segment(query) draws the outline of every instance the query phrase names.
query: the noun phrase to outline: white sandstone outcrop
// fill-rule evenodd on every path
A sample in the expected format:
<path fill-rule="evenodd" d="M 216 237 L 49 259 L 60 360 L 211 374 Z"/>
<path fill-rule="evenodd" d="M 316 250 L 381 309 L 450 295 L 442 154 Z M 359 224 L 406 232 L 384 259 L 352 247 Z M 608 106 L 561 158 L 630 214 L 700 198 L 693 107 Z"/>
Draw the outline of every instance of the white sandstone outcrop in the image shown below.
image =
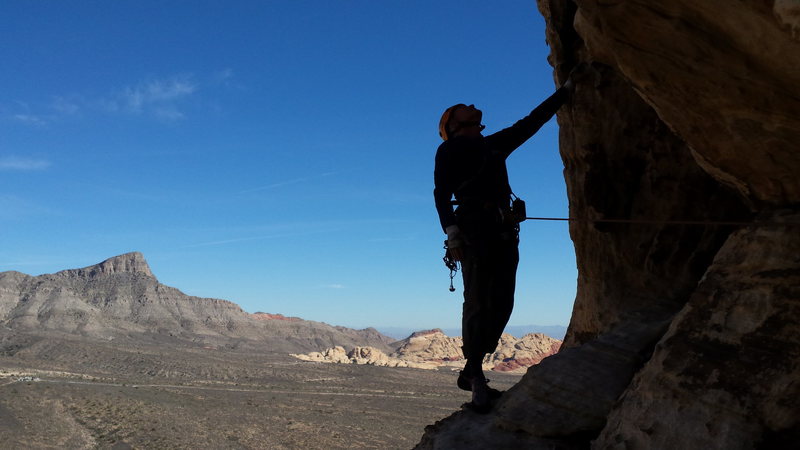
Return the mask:
<path fill-rule="evenodd" d="M 347 364 L 364 364 L 388 367 L 409 367 L 427 369 L 435 369 L 441 367 L 451 367 L 459 370 L 465 363 L 461 350 L 463 343 L 462 337 L 448 337 L 439 329 L 416 332 L 407 338 L 397 343 L 397 350 L 389 355 L 378 349 L 371 347 L 356 347 L 348 353 L 342 346 L 333 347 L 321 352 L 313 352 L 306 354 L 291 354 L 297 358 L 305 361 Z M 518 373 L 522 373 L 529 367 L 538 363 L 543 359 L 557 352 L 560 347 L 560 341 L 539 333 L 533 333 L 517 338 L 509 334 L 503 334 L 495 352 L 487 356 L 483 364 L 484 370 L 491 370 Z"/>

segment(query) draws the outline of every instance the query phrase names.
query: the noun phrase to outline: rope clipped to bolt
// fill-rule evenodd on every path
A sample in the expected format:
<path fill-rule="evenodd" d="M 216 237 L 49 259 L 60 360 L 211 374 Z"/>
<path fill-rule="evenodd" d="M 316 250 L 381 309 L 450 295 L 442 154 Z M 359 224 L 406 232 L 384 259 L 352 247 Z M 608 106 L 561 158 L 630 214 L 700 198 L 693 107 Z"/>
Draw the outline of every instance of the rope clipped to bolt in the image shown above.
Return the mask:
<path fill-rule="evenodd" d="M 547 221 L 561 221 L 587 223 L 607 223 L 630 224 L 663 225 L 680 225 L 733 226 L 800 226 L 799 222 L 754 221 L 747 222 L 745 221 L 709 221 L 687 220 L 663 220 L 641 219 L 591 219 L 569 218 L 535 217 L 525 217 L 526 220 Z"/>

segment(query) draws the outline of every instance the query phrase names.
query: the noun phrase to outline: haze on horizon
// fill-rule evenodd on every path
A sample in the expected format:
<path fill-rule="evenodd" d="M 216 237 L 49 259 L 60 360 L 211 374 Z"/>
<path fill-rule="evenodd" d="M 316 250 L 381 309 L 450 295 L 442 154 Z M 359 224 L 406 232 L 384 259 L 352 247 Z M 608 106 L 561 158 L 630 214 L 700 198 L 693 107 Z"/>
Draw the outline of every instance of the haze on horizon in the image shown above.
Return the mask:
<path fill-rule="evenodd" d="M 0 21 L 6 33 L 0 56 L 15 67 L 0 74 L 0 134 L 0 271 L 13 270 L 35 275 L 91 265 L 129 251 L 142 251 L 158 280 L 192 295 L 228 299 L 250 312 L 262 311 L 352 327 L 458 328 L 462 296 L 448 292 L 448 273 L 441 261 L 443 239 L 431 196 L 434 152 L 440 141 L 435 129 L 443 108 L 462 101 L 482 107 L 488 132 L 505 127 L 522 117 L 555 89 L 541 19 L 534 1 L 505 1 L 502 8 L 480 1 L 439 2 L 350 2 L 346 8 L 329 2 L 206 2 L 201 6 L 155 2 L 17 3 L 0 5 Z M 575 295 L 576 273 L 574 252 L 565 223 L 523 223 L 517 304 L 509 325 L 567 325 Z M 566 217 L 567 203 L 554 119 L 508 160 L 512 188 L 528 202 L 531 215 Z"/>

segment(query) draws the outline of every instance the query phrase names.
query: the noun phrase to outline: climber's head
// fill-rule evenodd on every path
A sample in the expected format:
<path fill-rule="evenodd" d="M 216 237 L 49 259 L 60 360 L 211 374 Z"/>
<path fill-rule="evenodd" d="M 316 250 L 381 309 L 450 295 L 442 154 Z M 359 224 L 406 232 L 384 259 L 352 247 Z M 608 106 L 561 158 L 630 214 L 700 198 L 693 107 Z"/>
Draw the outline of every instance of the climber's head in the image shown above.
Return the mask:
<path fill-rule="evenodd" d="M 448 108 L 443 114 L 440 120 L 439 129 L 439 133 L 443 140 L 447 140 L 453 137 L 462 135 L 469 136 L 477 136 L 486 127 L 481 124 L 482 116 L 482 112 L 473 105 L 458 104 Z"/>

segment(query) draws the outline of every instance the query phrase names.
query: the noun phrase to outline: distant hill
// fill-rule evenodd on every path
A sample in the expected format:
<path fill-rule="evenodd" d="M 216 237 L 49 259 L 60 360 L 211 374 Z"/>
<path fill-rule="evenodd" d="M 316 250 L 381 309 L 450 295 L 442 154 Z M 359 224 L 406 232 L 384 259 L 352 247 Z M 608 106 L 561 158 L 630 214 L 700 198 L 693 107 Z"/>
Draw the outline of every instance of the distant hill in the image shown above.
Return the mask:
<path fill-rule="evenodd" d="M 174 288 L 159 283 L 141 253 L 133 252 L 113 257 L 93 266 L 37 276 L 32 276 L 13 271 L 0 273 L 0 334 L 50 335 L 65 334 L 105 340 L 145 339 L 149 340 L 180 341 L 206 346 L 255 347 L 264 350 L 286 353 L 319 350 L 335 346 L 349 347 L 370 346 L 389 352 L 389 342 L 396 341 L 372 328 L 357 330 L 273 314 L 261 313 L 249 314 L 230 301 L 189 296 Z"/>
<path fill-rule="evenodd" d="M 519 326 L 510 326 L 506 327 L 505 332 L 515 337 L 520 338 L 528 334 L 535 333 L 539 333 L 544 334 L 555 339 L 562 340 L 565 336 L 567 327 L 560 325 L 521 325 Z M 418 328 L 402 327 L 377 327 L 382 334 L 398 339 L 402 339 L 413 333 Z M 461 328 L 442 328 L 443 333 L 451 337 L 461 336 Z"/>

